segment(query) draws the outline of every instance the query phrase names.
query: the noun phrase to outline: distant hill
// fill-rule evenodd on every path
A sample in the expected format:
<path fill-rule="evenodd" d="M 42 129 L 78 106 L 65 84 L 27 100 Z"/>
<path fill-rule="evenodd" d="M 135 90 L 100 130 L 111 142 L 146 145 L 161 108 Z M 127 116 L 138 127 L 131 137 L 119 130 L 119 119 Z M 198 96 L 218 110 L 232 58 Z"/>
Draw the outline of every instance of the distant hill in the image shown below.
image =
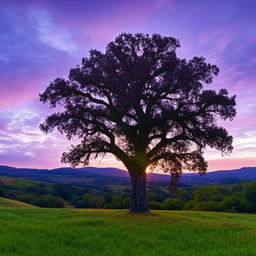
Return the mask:
<path fill-rule="evenodd" d="M 232 170 L 223 170 L 205 173 L 204 177 L 194 173 L 188 174 L 184 174 L 181 179 L 182 184 L 183 183 L 187 183 L 194 184 L 194 183 L 199 184 L 206 184 L 217 183 L 222 184 L 235 183 L 243 180 L 245 181 L 252 180 L 256 180 L 256 167 L 243 167 L 243 168 Z"/>
<path fill-rule="evenodd" d="M 211 172 L 207 172 L 205 175 L 201 176 L 197 173 L 187 173 L 183 174 L 180 180 L 181 183 L 194 184 L 201 184 L 219 183 L 223 184 L 228 183 L 234 183 L 238 182 L 242 180 L 256 180 L 256 167 L 243 167 L 243 168 L 232 170 L 223 170 Z M 83 168 L 80 168 L 80 170 L 83 170 L 88 173 L 106 176 L 117 177 L 128 177 L 128 173 L 124 170 L 113 168 L 102 168 L 87 167 Z M 148 176 L 148 180 L 151 182 L 167 182 L 170 180 L 170 176 L 165 174 L 149 173 Z"/>
<path fill-rule="evenodd" d="M 78 169 L 72 168 L 59 168 L 50 170 L 48 169 L 39 169 L 19 168 L 4 166 L 0 166 L 0 176 L 3 176 L 19 178 L 24 178 L 42 181 L 69 184 L 82 185 L 89 182 L 91 183 L 95 182 L 99 184 L 111 184 L 130 183 L 127 175 L 128 173 L 123 170 L 112 168 L 98 168 L 94 167 L 76 168 Z M 113 173 L 113 175 L 110 174 Z"/>
<path fill-rule="evenodd" d="M 97 180 L 97 183 L 106 183 L 110 184 L 129 183 L 129 179 L 128 172 L 117 168 L 98 168 L 94 167 L 72 168 L 59 168 L 50 170 L 46 169 L 35 169 L 17 168 L 5 166 L 0 166 L 0 176 L 16 177 L 20 177 L 51 182 L 55 182 L 69 184 L 83 184 L 90 180 L 90 181 Z M 240 169 L 230 170 L 226 170 L 210 172 L 203 176 L 196 173 L 187 173 L 182 175 L 180 182 L 187 184 L 224 184 L 235 183 L 244 180 L 256 180 L 256 167 L 245 167 Z M 149 182 L 167 182 L 171 179 L 169 175 L 150 173 L 149 172 L 148 177 Z"/>
<path fill-rule="evenodd" d="M 4 207 L 19 208 L 36 208 L 38 207 L 29 204 L 13 200 L 1 197 L 0 198 L 0 207 Z"/>

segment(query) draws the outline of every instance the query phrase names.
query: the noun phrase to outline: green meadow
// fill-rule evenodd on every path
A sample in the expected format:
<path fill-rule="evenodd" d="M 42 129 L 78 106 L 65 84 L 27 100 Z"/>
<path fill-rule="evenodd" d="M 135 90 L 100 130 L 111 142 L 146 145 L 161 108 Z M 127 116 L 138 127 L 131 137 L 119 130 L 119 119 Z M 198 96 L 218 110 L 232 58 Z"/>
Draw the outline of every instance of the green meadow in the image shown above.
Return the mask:
<path fill-rule="evenodd" d="M 0 207 L 0 256 L 7 256 L 85 256 L 111 256 L 126 255 L 135 256 L 139 255 L 184 256 L 244 256 L 256 255 L 256 215 L 248 214 L 219 213 L 215 212 L 177 211 L 153 211 L 149 214 L 137 215 L 129 214 L 124 210 L 97 210 L 24 208 L 16 208 Z"/>

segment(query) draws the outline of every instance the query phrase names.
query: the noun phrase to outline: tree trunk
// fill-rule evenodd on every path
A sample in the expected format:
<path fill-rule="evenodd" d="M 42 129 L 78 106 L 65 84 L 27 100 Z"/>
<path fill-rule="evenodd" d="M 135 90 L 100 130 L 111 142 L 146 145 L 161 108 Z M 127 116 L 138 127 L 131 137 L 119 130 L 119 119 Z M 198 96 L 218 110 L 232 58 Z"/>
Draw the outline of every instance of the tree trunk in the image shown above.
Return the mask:
<path fill-rule="evenodd" d="M 148 210 L 147 200 L 146 187 L 146 173 L 144 172 L 140 174 L 137 173 L 135 174 L 130 173 L 131 184 L 132 196 L 130 212 L 136 213 L 147 212 Z"/>

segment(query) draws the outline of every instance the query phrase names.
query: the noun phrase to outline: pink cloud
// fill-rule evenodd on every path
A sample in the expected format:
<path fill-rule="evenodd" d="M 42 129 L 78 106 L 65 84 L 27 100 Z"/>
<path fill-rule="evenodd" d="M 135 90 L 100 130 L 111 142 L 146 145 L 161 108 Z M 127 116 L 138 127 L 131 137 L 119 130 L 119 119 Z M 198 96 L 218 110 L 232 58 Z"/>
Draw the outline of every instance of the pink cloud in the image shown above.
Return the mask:
<path fill-rule="evenodd" d="M 211 160 L 208 161 L 208 169 L 209 171 L 222 170 L 226 170 L 237 169 L 243 167 L 247 167 L 256 166 L 256 157 L 251 157 L 247 158 L 245 157 L 243 158 L 227 158 Z"/>
<path fill-rule="evenodd" d="M 14 77 L 13 79 L 9 79 L 1 80 L 0 89 L 0 111 L 6 109 L 12 109 L 29 100 L 35 96 L 38 92 L 38 90 L 35 85 L 39 82 L 31 79 L 26 81 L 27 80 L 22 81 L 22 79 L 18 79 L 15 81 Z"/>

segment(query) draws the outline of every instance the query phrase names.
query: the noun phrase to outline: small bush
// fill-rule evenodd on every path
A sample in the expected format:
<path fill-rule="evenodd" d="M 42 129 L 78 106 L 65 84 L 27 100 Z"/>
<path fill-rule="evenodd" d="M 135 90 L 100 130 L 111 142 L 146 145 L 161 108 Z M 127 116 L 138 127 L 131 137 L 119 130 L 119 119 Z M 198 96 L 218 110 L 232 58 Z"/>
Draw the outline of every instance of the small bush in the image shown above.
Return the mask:
<path fill-rule="evenodd" d="M 188 201 L 183 207 L 183 210 L 192 210 L 194 207 L 196 203 L 196 201 L 192 200 Z"/>
<path fill-rule="evenodd" d="M 208 211 L 219 211 L 223 210 L 221 203 L 220 203 L 213 201 L 209 201 L 205 202 L 199 202 L 194 205 L 193 210 Z"/>
<path fill-rule="evenodd" d="M 253 210 L 252 204 L 249 203 L 243 195 L 244 194 L 238 193 L 234 193 L 236 194 L 229 195 L 224 198 L 222 202 L 222 206 L 224 211 L 233 212 L 252 212 Z"/>
<path fill-rule="evenodd" d="M 150 201 L 149 204 L 149 208 L 153 210 L 157 210 L 162 209 L 162 203 L 155 201 Z"/>
<path fill-rule="evenodd" d="M 162 208 L 166 210 L 181 210 L 185 204 L 186 203 L 182 200 L 169 198 L 167 199 L 163 202 Z"/>

